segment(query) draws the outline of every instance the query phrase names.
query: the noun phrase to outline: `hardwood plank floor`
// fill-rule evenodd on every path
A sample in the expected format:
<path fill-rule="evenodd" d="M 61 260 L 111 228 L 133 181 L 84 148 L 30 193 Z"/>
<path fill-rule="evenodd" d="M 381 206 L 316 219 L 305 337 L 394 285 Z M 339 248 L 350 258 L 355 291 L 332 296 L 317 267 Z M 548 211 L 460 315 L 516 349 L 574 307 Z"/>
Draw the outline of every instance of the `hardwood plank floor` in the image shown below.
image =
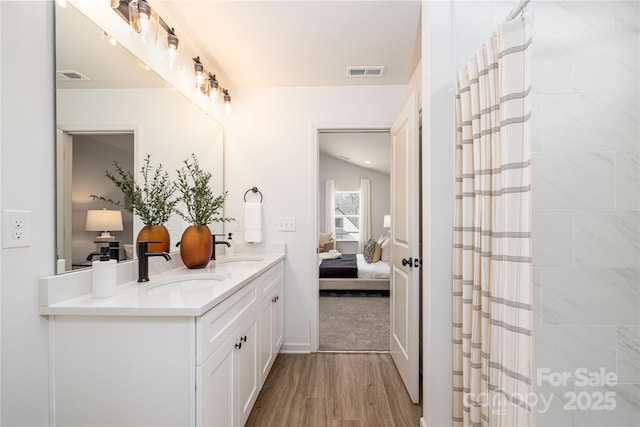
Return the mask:
<path fill-rule="evenodd" d="M 252 411 L 246 426 L 251 427 L 265 426 L 276 427 L 346 427 L 391 426 L 403 427 L 418 426 L 422 411 L 422 405 L 416 405 L 411 402 L 389 354 L 385 353 L 316 353 L 312 354 L 279 354 Z"/>

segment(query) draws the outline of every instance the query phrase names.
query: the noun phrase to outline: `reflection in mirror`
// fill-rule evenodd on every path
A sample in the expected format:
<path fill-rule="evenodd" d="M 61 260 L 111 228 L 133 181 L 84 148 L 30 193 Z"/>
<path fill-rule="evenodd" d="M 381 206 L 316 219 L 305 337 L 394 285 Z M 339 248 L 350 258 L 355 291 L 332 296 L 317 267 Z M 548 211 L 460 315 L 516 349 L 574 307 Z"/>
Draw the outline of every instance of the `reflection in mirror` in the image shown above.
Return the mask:
<path fill-rule="evenodd" d="M 132 257 L 131 246 L 143 224 L 127 210 L 91 199 L 90 194 L 96 194 L 126 203 L 121 193 L 105 176 L 105 169 L 113 170 L 113 162 L 117 161 L 139 178 L 141 162 L 146 154 L 151 154 L 153 165 L 161 164 L 175 179 L 175 171 L 191 153 L 196 153 L 202 166 L 213 173 L 213 189 L 215 194 L 223 192 L 222 177 L 222 127 L 210 118 L 204 115 L 179 93 L 172 91 L 167 83 L 152 71 L 148 71 L 140 61 L 118 43 L 112 44 L 106 33 L 67 2 L 67 7 L 61 7 L 56 3 L 56 47 L 57 183 L 57 272 L 62 272 L 90 266 L 90 255 L 111 240 L 119 242 L 118 258 L 123 261 Z M 86 223 L 87 210 L 105 209 L 122 211 L 123 230 L 89 230 Z M 170 233 L 172 247 L 178 242 L 185 226 L 176 214 L 166 225 Z M 98 238 L 102 231 L 111 231 L 112 239 Z M 106 9 L 104 13 L 116 13 Z"/>

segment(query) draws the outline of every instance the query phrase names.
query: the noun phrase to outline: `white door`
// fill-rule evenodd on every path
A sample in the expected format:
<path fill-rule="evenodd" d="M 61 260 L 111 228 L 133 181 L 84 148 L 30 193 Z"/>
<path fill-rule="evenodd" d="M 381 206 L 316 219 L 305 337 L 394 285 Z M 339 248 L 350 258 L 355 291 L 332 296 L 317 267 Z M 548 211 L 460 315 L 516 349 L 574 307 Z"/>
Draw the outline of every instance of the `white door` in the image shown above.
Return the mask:
<path fill-rule="evenodd" d="M 419 153 L 418 101 L 416 94 L 413 94 L 391 128 L 391 250 L 390 329 L 390 349 L 391 355 L 413 402 L 419 403 L 419 269 L 420 265 L 419 242 Z"/>

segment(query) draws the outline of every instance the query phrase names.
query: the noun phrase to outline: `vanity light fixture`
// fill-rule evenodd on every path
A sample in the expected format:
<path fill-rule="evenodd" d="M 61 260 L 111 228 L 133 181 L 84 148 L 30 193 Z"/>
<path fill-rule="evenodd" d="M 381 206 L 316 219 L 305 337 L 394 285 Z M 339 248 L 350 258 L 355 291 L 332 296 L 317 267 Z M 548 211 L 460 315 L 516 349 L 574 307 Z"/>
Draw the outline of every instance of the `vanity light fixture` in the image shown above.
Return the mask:
<path fill-rule="evenodd" d="M 223 89 L 224 98 L 223 96 L 225 110 L 228 115 L 230 113 L 231 103 L 231 97 L 230 97 L 228 89 Z"/>
<path fill-rule="evenodd" d="M 178 52 L 180 40 L 175 33 L 175 28 L 170 28 L 167 32 L 167 55 L 168 65 L 170 69 L 177 69 L 179 56 Z"/>
<path fill-rule="evenodd" d="M 132 0 L 129 4 L 129 17 L 131 26 L 135 32 L 143 35 L 149 32 L 152 13 L 151 5 L 145 0 Z"/>
<path fill-rule="evenodd" d="M 204 73 L 204 67 L 200 60 L 199 56 L 195 58 L 193 58 L 194 64 L 195 78 L 195 82 L 196 86 L 200 88 L 204 84 L 205 80 Z"/>
<path fill-rule="evenodd" d="M 219 85 L 219 84 L 214 74 L 209 73 L 209 81 L 210 95 L 213 101 L 217 98 Z"/>

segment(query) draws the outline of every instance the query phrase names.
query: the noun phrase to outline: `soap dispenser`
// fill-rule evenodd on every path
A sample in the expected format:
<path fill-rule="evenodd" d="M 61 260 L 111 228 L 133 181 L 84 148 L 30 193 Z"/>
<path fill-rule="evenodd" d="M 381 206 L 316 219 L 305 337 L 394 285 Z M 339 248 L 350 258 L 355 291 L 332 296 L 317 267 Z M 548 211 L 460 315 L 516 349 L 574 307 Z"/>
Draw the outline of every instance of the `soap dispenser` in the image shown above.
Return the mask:
<path fill-rule="evenodd" d="M 117 262 L 115 259 L 110 259 L 109 252 L 109 247 L 101 247 L 101 254 L 98 260 L 92 262 L 92 293 L 94 298 L 103 298 L 115 296 L 116 292 L 117 272 L 116 268 Z"/>
<path fill-rule="evenodd" d="M 230 232 L 229 231 L 227 241 L 230 245 L 231 246 L 227 246 L 226 249 L 225 254 L 228 256 L 233 256 L 235 253 L 235 247 L 233 246 L 232 237 L 232 233 Z"/>

